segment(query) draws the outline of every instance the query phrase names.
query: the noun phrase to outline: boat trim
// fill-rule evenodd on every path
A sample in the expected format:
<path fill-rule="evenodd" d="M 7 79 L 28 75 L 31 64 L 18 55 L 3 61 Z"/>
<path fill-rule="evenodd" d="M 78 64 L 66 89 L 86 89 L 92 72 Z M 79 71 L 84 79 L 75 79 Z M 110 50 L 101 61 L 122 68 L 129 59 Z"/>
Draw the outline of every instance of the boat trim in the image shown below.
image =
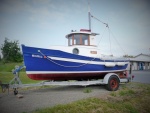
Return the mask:
<path fill-rule="evenodd" d="M 36 73 L 41 74 L 50 74 L 48 73 L 54 74 L 58 74 L 63 73 L 61 74 L 68 73 L 98 73 L 109 72 L 107 73 L 112 72 L 118 72 L 126 70 L 124 69 L 122 70 L 113 70 L 107 71 L 109 70 L 105 71 L 26 71 L 27 74 L 38 74 Z"/>
<path fill-rule="evenodd" d="M 48 60 L 58 60 L 70 62 L 84 63 L 87 64 L 96 64 L 105 65 L 109 63 L 113 63 L 113 67 L 114 65 L 115 67 L 116 63 L 118 64 L 116 65 L 121 64 L 119 63 L 123 62 L 124 66 L 126 64 L 128 64 L 128 62 L 120 61 L 120 62 L 115 62 L 113 59 L 112 62 L 100 61 L 102 62 L 98 61 L 100 62 L 96 61 L 92 61 L 96 58 L 94 58 L 91 60 L 90 61 L 86 60 L 70 59 L 68 58 L 52 57 L 48 56 Z M 119 65 L 119 66 L 120 66 L 121 65 Z M 123 66 L 123 65 L 122 64 L 122 66 Z"/>

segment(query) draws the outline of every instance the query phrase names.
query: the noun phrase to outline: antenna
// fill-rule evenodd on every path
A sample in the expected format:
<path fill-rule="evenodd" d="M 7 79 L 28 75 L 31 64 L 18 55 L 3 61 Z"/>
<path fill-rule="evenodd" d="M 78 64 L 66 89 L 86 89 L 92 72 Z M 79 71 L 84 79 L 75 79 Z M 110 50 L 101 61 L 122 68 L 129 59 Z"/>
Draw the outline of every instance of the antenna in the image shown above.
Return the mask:
<path fill-rule="evenodd" d="M 90 9 L 90 5 L 88 1 L 88 17 L 89 21 L 88 19 L 89 23 L 89 29 L 91 32 L 91 16 Z"/>

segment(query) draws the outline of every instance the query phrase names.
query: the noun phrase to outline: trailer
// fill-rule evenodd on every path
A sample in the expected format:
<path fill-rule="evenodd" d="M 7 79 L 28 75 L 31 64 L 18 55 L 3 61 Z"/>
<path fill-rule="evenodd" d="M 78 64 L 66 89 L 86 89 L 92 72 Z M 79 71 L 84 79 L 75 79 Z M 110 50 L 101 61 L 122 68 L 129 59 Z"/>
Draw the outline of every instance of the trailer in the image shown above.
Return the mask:
<path fill-rule="evenodd" d="M 1 82 L 2 92 L 4 92 L 7 88 L 8 90 L 8 94 L 9 92 L 9 88 L 12 88 L 14 91 L 14 95 L 17 95 L 18 93 L 18 88 L 30 87 L 41 86 L 46 86 L 50 85 L 50 86 L 54 85 L 65 86 L 81 86 L 98 85 L 106 85 L 106 88 L 110 91 L 114 91 L 118 90 L 120 82 L 121 83 L 126 83 L 130 81 L 129 77 L 127 77 L 127 74 L 125 74 L 126 78 L 121 78 L 115 73 L 107 73 L 104 77 L 103 79 L 91 80 L 87 80 L 79 81 L 75 80 L 63 81 L 43 81 L 39 83 L 31 84 L 22 84 L 22 83 L 19 77 L 19 72 L 24 68 L 26 67 L 23 65 L 21 66 L 15 66 L 15 69 L 12 70 L 12 75 L 13 73 L 14 77 L 9 83 L 10 84 L 2 84 Z"/>

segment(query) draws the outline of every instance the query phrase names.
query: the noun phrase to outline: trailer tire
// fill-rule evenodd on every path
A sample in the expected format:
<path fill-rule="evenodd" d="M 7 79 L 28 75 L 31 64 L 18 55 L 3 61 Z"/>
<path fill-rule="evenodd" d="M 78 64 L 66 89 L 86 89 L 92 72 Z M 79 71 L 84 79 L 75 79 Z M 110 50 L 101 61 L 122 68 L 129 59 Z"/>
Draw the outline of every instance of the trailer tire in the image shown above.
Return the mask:
<path fill-rule="evenodd" d="M 118 90 L 119 86 L 119 78 L 117 76 L 113 75 L 109 77 L 108 84 L 106 86 L 109 91 L 114 91 Z"/>

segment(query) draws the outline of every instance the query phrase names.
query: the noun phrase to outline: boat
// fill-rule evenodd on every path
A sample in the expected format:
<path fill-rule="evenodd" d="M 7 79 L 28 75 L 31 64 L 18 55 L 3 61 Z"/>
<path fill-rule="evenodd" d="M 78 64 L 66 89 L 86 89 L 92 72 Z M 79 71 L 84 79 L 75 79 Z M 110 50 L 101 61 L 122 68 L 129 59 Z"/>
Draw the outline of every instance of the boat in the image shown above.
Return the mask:
<path fill-rule="evenodd" d="M 22 45 L 22 49 L 24 61 L 24 63 L 26 67 L 26 72 L 29 78 L 33 79 L 34 80 L 49 80 L 56 81 L 75 80 L 83 80 L 100 79 L 104 78 L 104 76 L 108 73 L 116 73 L 120 78 L 124 78 L 124 72 L 125 72 L 129 62 L 129 60 L 124 58 L 116 57 L 115 57 L 111 55 L 102 55 L 96 44 L 96 37 L 100 34 L 92 32 L 90 26 L 90 21 L 89 24 L 89 29 L 80 29 L 80 31 L 74 31 L 72 30 L 68 35 L 67 33 L 66 38 L 68 41 L 68 46 L 52 46 L 48 48 L 44 48 L 32 47 L 24 45 Z M 89 14 L 89 22 L 91 18 L 91 16 L 90 11 Z"/>

